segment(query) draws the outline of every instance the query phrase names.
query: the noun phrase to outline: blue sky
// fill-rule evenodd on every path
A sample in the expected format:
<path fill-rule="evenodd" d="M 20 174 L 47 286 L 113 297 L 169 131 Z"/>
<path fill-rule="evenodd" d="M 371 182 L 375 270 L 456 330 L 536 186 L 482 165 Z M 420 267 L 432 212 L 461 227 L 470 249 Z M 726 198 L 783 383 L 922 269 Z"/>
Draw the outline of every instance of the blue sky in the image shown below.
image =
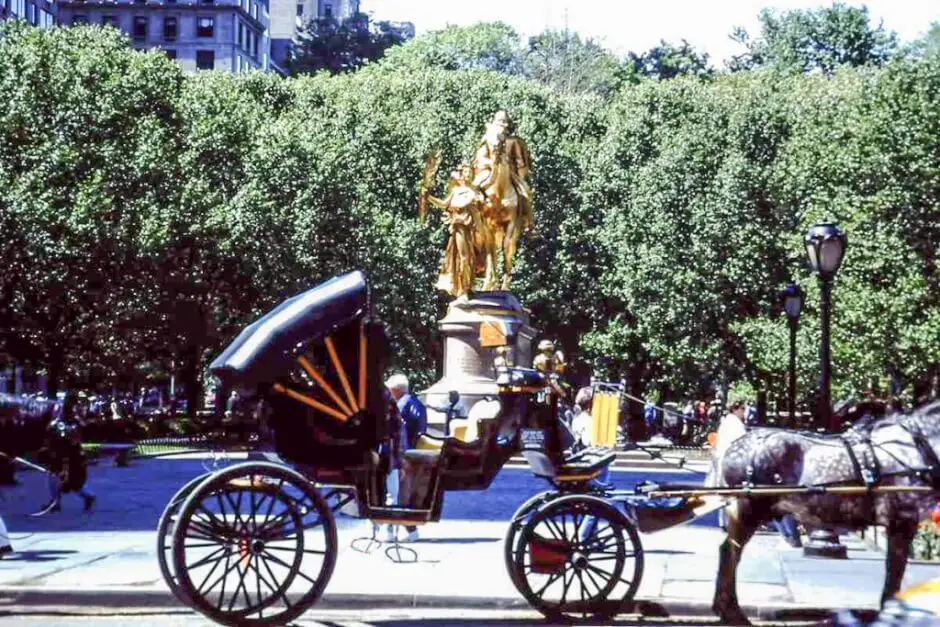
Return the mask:
<path fill-rule="evenodd" d="M 772 2 L 757 0 L 403 0 L 361 0 L 360 9 L 378 20 L 410 21 L 415 24 L 418 33 L 445 27 L 449 24 L 468 25 L 481 21 L 500 20 L 511 25 L 524 35 L 534 34 L 548 27 L 563 28 L 566 22 L 571 30 L 598 39 L 615 52 L 642 51 L 654 46 L 662 39 L 677 42 L 683 38 L 709 53 L 711 62 L 720 67 L 722 60 L 740 52 L 740 47 L 727 37 L 735 26 L 743 26 L 752 34 L 757 32 L 757 14 L 764 7 L 782 10 L 823 6 L 829 3 L 809 0 L 779 0 Z M 895 31 L 903 40 L 910 40 L 925 32 L 931 21 L 940 21 L 940 0 L 870 0 L 865 3 L 875 24 L 882 20 L 886 29 Z M 848 2 L 859 7 L 863 3 Z"/>

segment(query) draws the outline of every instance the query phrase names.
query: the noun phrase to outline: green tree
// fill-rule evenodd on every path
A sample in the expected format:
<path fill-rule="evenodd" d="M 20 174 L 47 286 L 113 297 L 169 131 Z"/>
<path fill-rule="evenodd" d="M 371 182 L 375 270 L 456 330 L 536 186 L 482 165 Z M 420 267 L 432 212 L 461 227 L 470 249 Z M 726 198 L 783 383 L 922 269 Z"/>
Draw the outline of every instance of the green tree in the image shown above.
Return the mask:
<path fill-rule="evenodd" d="M 526 75 L 539 82 L 550 86 L 563 93 L 591 92 L 606 95 L 616 91 L 625 79 L 625 68 L 623 63 L 593 39 L 582 39 L 578 34 L 567 31 L 547 30 L 537 36 L 531 37 L 523 57 Z"/>
<path fill-rule="evenodd" d="M 7 227 L 2 256 L 6 266 L 0 291 L 11 297 L 2 302 L 3 342 L 14 359 L 47 370 L 49 394 L 56 392 L 63 380 L 93 374 L 106 356 L 128 368 L 140 348 L 132 335 L 118 336 L 144 279 L 137 261 L 142 216 L 158 207 L 171 194 L 175 144 L 175 100 L 183 80 L 178 66 L 159 53 L 135 54 L 117 31 L 97 27 L 39 30 L 8 21 L 0 29 L 0 95 L 7 104 L 0 116 L 0 222 Z"/>
<path fill-rule="evenodd" d="M 520 75 L 524 72 L 519 35 L 511 26 L 501 22 L 481 22 L 468 27 L 449 26 L 445 29 L 427 33 L 388 51 L 383 62 L 386 67 L 410 70 L 433 68 L 451 70 L 486 70 L 512 75 Z"/>
<path fill-rule="evenodd" d="M 657 79 L 669 79 L 684 75 L 698 76 L 704 78 L 712 76 L 715 71 L 709 66 L 707 53 L 698 53 L 686 40 L 682 40 L 681 44 L 677 45 L 663 41 L 657 46 L 641 54 L 629 53 L 628 58 L 633 74 L 639 76 Z"/>
<path fill-rule="evenodd" d="M 370 28 L 368 17 L 363 14 L 358 14 L 342 21 L 329 17 L 317 18 L 309 21 L 299 29 L 291 48 L 288 69 L 292 74 L 316 72 L 324 69 L 332 74 L 353 71 L 367 63 L 381 58 L 389 48 L 400 44 L 406 39 L 387 22 L 378 22 Z"/>
<path fill-rule="evenodd" d="M 885 31 L 882 25 L 873 26 L 870 22 L 867 6 L 855 7 L 836 1 L 832 6 L 811 10 L 793 10 L 780 13 L 766 8 L 759 13 L 760 36 L 752 40 L 746 31 L 739 27 L 732 34 L 732 39 L 746 47 L 746 52 L 731 59 L 728 66 L 733 70 L 743 70 L 767 66 L 802 72 L 820 71 L 830 75 L 839 65 L 860 66 L 869 64 L 882 65 L 897 51 L 897 39 L 895 33 Z"/>

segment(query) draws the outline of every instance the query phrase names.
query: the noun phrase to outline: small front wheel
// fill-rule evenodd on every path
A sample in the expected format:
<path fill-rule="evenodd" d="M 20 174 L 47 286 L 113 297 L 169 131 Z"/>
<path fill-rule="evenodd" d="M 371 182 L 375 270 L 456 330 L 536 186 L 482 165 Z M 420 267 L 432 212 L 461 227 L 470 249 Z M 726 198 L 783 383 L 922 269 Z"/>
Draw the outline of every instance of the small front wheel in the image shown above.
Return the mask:
<path fill-rule="evenodd" d="M 635 595 L 643 572 L 643 555 L 638 534 L 630 521 L 619 511 L 603 499 L 584 495 L 572 495 L 553 500 L 538 509 L 521 530 L 513 559 L 514 578 L 527 602 L 552 621 L 605 621 L 616 615 Z"/>

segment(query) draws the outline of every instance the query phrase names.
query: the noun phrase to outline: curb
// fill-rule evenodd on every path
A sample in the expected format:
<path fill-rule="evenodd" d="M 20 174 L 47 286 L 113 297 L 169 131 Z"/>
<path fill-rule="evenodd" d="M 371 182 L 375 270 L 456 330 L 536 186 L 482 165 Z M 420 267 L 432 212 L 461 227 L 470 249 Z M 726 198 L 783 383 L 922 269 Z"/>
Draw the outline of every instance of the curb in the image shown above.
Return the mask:
<path fill-rule="evenodd" d="M 12 607 L 25 607 L 84 608 L 135 608 L 187 609 L 168 590 L 151 588 L 117 587 L 86 589 L 73 589 L 42 587 L 9 586 L 0 588 L 0 609 L 8 610 Z M 311 610 L 321 609 L 344 610 L 393 608 L 416 608 L 535 610 L 522 598 L 411 594 L 375 594 L 341 593 L 331 594 L 327 591 Z M 715 618 L 710 602 L 676 598 L 639 599 L 621 611 L 622 615 L 637 614 L 647 618 L 689 617 L 702 618 Z M 742 605 L 744 612 L 750 617 L 757 620 L 819 621 L 830 617 L 837 608 L 813 608 L 791 603 Z"/>

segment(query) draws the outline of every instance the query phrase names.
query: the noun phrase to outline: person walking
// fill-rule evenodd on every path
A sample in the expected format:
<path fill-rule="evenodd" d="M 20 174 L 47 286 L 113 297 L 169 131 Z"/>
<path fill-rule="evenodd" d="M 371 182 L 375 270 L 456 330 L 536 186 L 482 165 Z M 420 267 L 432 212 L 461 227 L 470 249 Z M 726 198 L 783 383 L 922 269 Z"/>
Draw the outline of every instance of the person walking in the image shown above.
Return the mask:
<path fill-rule="evenodd" d="M 401 448 L 403 452 L 416 447 L 418 439 L 427 429 L 427 412 L 425 407 L 417 397 L 410 393 L 410 384 L 408 378 L 402 374 L 392 375 L 385 383 L 395 403 L 403 423 L 404 441 Z M 417 526 L 406 526 L 407 535 L 404 541 L 409 542 L 417 540 L 418 536 Z M 390 536 L 395 533 L 393 528 L 390 532 Z"/>
<path fill-rule="evenodd" d="M 62 415 L 51 423 L 47 429 L 45 445 L 39 452 L 40 461 L 49 469 L 48 482 L 50 501 L 42 511 L 60 511 L 62 494 L 75 491 L 83 500 L 84 510 L 89 512 L 97 499 L 87 488 L 87 460 L 81 446 L 79 427 L 70 420 L 73 406 L 67 401 L 64 405 Z"/>

